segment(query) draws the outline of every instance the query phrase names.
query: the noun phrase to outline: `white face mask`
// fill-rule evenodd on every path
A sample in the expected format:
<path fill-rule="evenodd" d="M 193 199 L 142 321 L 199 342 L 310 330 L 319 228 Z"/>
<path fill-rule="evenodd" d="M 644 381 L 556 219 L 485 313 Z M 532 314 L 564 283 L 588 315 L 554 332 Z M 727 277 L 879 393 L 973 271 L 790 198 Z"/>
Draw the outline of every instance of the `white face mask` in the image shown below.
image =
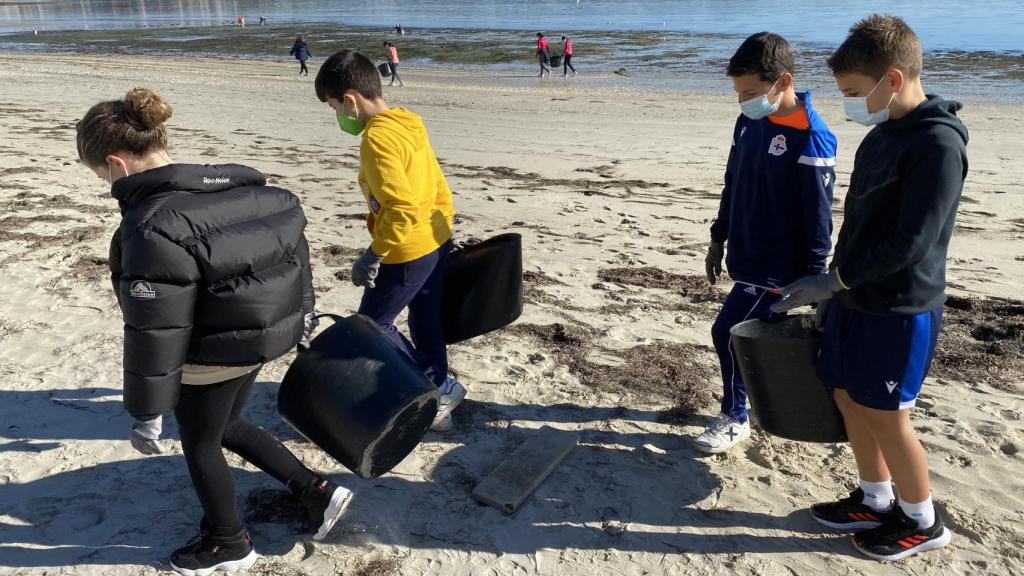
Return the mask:
<path fill-rule="evenodd" d="M 890 107 L 896 93 L 892 94 L 886 106 L 881 110 L 874 112 L 869 111 L 867 102 L 868 98 L 881 84 L 888 77 L 884 75 L 866 97 L 843 97 L 843 103 L 844 111 L 847 117 L 853 121 L 866 126 L 871 126 L 888 121 L 890 117 Z"/>
<path fill-rule="evenodd" d="M 781 94 L 774 103 L 769 102 L 768 95 L 777 85 L 778 79 L 766 93 L 760 96 L 752 98 L 739 104 L 742 114 L 753 120 L 758 120 L 777 112 L 781 104 Z"/>

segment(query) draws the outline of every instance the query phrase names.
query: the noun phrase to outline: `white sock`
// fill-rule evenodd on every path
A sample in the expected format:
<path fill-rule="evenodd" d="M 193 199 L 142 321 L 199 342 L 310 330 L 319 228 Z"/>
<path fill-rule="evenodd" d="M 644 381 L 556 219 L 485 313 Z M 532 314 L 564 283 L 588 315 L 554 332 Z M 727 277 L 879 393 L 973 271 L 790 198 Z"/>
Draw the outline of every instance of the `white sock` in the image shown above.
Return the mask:
<path fill-rule="evenodd" d="M 900 498 L 898 502 L 900 507 L 907 516 L 917 521 L 919 528 L 924 529 L 930 528 L 935 523 L 935 514 L 931 494 L 925 501 L 918 503 L 909 503 Z"/>
<path fill-rule="evenodd" d="M 871 482 L 860 479 L 860 487 L 864 494 L 862 502 L 865 505 L 877 511 L 882 512 L 891 510 L 893 501 L 895 497 L 892 487 L 891 481 L 877 482 Z"/>

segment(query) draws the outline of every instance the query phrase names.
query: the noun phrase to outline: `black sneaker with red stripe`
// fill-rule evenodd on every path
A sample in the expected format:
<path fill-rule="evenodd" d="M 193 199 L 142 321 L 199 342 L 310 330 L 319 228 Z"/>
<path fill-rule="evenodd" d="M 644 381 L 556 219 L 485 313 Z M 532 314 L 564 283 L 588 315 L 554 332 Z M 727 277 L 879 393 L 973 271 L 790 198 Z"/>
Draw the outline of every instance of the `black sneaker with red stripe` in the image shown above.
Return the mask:
<path fill-rule="evenodd" d="M 864 496 L 862 489 L 857 488 L 846 498 L 833 502 L 813 504 L 809 510 L 813 518 L 821 524 L 834 529 L 846 531 L 855 531 L 875 528 L 881 525 L 885 519 L 893 514 L 891 511 L 878 511 L 862 503 Z"/>
<path fill-rule="evenodd" d="M 895 512 L 888 517 L 879 527 L 858 533 L 851 537 L 854 547 L 866 556 L 883 561 L 897 561 L 919 552 L 942 548 L 950 542 L 952 534 L 945 526 L 939 512 L 935 509 L 935 520 L 930 528 L 919 529 L 917 521 L 909 517 L 897 506 Z"/>

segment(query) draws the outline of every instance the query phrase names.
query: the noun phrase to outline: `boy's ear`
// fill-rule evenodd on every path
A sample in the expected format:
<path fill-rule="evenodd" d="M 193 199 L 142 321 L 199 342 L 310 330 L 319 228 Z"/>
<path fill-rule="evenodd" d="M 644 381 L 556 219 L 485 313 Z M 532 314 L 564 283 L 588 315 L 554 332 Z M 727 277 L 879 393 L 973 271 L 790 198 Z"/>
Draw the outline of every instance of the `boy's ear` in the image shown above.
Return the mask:
<path fill-rule="evenodd" d="M 787 71 L 780 76 L 779 81 L 779 91 L 782 92 L 788 91 L 789 89 L 793 87 L 794 82 L 794 78 L 792 74 Z"/>
<path fill-rule="evenodd" d="M 906 84 L 906 77 L 904 72 L 894 67 L 888 69 L 886 72 L 886 76 L 889 83 L 889 88 L 892 93 L 897 94 L 901 92 Z"/>

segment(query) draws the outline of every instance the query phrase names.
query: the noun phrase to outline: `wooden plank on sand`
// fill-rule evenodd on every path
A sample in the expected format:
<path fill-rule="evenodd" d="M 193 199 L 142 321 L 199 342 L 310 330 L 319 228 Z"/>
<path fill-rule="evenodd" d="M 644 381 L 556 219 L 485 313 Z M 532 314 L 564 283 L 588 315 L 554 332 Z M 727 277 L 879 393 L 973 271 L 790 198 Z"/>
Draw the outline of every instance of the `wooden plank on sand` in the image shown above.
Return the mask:
<path fill-rule="evenodd" d="M 476 501 L 495 507 L 509 514 L 513 513 L 519 506 L 544 480 L 578 443 L 580 437 L 577 433 L 560 430 L 545 425 L 534 433 L 511 454 L 489 475 L 475 487 L 471 494 Z"/>

